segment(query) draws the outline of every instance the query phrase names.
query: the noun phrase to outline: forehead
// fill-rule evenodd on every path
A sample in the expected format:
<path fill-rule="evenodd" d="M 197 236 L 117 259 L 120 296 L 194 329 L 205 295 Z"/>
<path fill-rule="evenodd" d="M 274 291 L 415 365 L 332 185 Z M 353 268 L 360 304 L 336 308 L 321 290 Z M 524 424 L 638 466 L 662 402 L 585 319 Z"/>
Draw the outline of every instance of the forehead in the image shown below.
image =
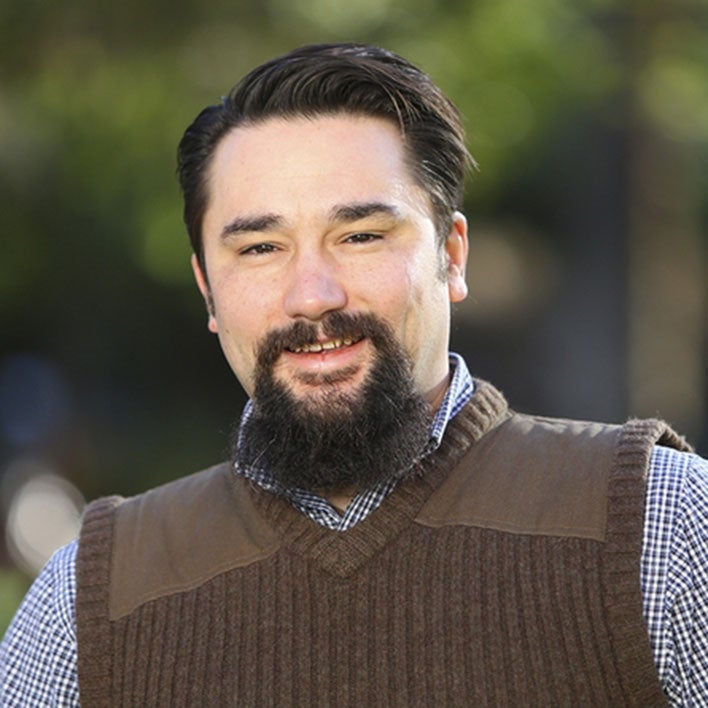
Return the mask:
<path fill-rule="evenodd" d="M 392 199 L 419 202 L 423 194 L 414 182 L 407 163 L 405 147 L 398 127 L 388 120 L 366 116 L 337 114 L 331 116 L 284 118 L 273 118 L 254 124 L 236 127 L 225 136 L 216 148 L 208 173 L 210 211 L 231 204 L 231 208 L 254 210 L 272 209 L 276 201 L 290 207 L 324 205 L 350 200 Z"/>

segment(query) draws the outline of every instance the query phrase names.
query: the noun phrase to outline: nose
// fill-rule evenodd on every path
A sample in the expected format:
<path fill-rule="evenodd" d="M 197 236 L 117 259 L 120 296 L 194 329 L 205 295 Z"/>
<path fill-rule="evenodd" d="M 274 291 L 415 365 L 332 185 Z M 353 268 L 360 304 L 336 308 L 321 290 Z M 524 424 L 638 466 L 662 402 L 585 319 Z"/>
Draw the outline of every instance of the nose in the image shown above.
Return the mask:
<path fill-rule="evenodd" d="M 347 303 L 347 295 L 335 263 L 323 255 L 307 252 L 294 259 L 285 298 L 284 305 L 286 316 L 293 318 L 306 318 L 315 322 L 329 312 L 344 308 Z"/>

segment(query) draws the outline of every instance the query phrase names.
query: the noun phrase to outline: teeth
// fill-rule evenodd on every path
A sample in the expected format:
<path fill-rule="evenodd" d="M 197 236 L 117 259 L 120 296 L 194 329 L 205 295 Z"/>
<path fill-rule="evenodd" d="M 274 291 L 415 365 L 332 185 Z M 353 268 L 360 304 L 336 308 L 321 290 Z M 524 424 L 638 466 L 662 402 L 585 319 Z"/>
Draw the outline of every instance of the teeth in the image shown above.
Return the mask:
<path fill-rule="evenodd" d="M 339 338 L 320 343 L 314 343 L 292 349 L 296 353 L 315 353 L 328 350 L 333 350 L 345 346 L 350 346 L 354 340 L 348 337 L 339 340 Z"/>

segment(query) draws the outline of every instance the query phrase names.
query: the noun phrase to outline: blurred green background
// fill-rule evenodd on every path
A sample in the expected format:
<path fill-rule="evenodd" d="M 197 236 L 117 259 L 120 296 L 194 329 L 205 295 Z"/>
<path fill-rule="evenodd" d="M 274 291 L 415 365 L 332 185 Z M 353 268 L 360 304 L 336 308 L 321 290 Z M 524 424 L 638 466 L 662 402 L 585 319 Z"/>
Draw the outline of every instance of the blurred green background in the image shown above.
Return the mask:
<path fill-rule="evenodd" d="M 428 71 L 465 113 L 470 147 L 481 168 L 469 184 L 466 205 L 471 237 L 470 299 L 454 311 L 453 347 L 465 354 L 474 373 L 499 385 L 516 408 L 551 415 L 621 421 L 629 415 L 663 415 L 705 453 L 708 449 L 706 361 L 706 254 L 708 242 L 708 10 L 705 0 L 239 0 L 126 0 L 122 2 L 10 0 L 0 4 L 0 204 L 2 243 L 0 262 L 0 496 L 5 541 L 0 557 L 0 630 L 7 623 L 38 564 L 77 519 L 76 489 L 87 499 L 108 493 L 132 494 L 222 459 L 228 431 L 244 402 L 243 395 L 206 328 L 206 315 L 191 276 L 175 171 L 175 149 L 184 129 L 204 105 L 216 102 L 252 66 L 302 43 L 353 40 L 384 44 Z"/>

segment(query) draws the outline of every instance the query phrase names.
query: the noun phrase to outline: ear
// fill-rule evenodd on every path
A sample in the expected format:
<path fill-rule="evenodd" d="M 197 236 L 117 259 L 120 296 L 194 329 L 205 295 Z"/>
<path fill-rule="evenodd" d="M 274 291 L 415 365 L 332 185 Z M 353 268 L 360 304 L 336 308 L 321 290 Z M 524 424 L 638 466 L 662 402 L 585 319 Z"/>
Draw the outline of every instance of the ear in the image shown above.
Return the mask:
<path fill-rule="evenodd" d="M 209 284 L 205 274 L 200 264 L 196 254 L 192 254 L 191 263 L 195 279 L 206 305 L 209 317 L 208 320 L 208 330 L 213 333 L 218 333 L 218 327 L 215 312 L 214 303 Z"/>
<path fill-rule="evenodd" d="M 447 274 L 450 302 L 459 302 L 467 297 L 468 291 L 465 275 L 468 252 L 467 222 L 465 216 L 459 212 L 455 212 L 453 216 L 453 223 L 445 244 L 445 248 L 448 262 L 447 267 Z"/>

